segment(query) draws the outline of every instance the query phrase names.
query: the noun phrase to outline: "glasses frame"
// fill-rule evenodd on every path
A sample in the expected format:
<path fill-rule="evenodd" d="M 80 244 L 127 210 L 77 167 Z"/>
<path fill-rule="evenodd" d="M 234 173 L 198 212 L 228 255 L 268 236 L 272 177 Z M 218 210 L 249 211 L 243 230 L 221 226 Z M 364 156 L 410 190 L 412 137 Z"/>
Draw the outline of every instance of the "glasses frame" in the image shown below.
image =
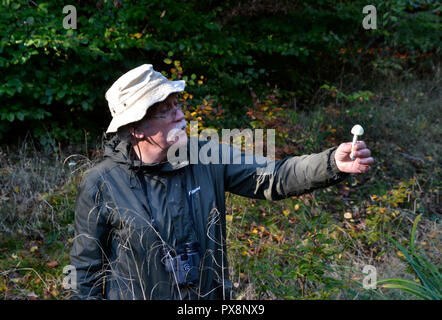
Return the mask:
<path fill-rule="evenodd" d="M 183 111 L 182 106 L 184 105 L 183 104 L 179 102 L 175 105 L 171 107 L 170 104 L 162 102 L 158 107 L 158 109 L 161 109 L 163 106 L 164 105 L 168 107 L 168 110 L 163 112 L 159 112 L 156 114 L 150 116 L 150 118 L 155 119 L 165 119 L 169 118 L 173 119 L 175 118 L 178 111 L 178 110 Z"/>

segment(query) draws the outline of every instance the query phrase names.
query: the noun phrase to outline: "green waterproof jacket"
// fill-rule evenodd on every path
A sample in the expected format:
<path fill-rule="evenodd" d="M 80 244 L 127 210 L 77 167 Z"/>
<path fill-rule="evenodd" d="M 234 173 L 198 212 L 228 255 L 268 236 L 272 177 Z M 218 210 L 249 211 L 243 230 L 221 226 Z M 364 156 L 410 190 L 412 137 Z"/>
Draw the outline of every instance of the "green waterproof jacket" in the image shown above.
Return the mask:
<path fill-rule="evenodd" d="M 71 253 L 71 263 L 75 272 L 72 299 L 229 299 L 232 285 L 229 279 L 226 246 L 225 192 L 257 199 L 277 200 L 301 194 L 342 181 L 348 174 L 340 172 L 334 161 L 334 147 L 317 154 L 289 157 L 275 162 L 255 155 L 247 155 L 230 146 L 200 140 L 192 147 L 192 138 L 188 144 L 188 157 L 191 151 L 210 156 L 211 164 L 207 161 L 189 162 L 144 164 L 137 160 L 130 145 L 115 137 L 105 144 L 104 160 L 87 171 L 80 186 L 75 206 L 75 236 Z M 187 242 L 199 242 L 199 282 L 191 285 L 177 287 L 174 274 L 165 269 L 162 247 L 175 249 Z"/>

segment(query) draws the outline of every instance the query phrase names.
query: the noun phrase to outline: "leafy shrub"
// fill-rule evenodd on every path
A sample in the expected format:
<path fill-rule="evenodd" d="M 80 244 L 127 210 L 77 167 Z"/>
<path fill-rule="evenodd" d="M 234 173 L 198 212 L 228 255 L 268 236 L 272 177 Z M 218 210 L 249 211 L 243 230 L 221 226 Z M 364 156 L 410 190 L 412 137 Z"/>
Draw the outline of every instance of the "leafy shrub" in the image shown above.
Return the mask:
<path fill-rule="evenodd" d="M 421 60 L 439 52 L 437 1 L 373 1 L 382 20 L 378 30 L 364 30 L 361 26 L 363 1 L 306 1 L 298 2 L 258 0 L 251 3 L 244 1 L 207 2 L 193 1 L 108 1 L 81 1 L 77 6 L 77 30 L 65 30 L 62 26 L 64 4 L 57 1 L 18 1 L 2 0 L 0 12 L 0 69 L 1 75 L 0 137 L 4 142 L 6 133 L 21 133 L 28 129 L 43 142 L 49 131 L 53 140 L 80 143 L 84 136 L 78 129 L 94 132 L 91 136 L 99 136 L 110 120 L 104 96 L 105 91 L 117 77 L 131 68 L 144 63 L 150 63 L 174 77 L 172 70 L 168 70 L 172 61 L 181 60 L 181 67 L 174 73 L 188 79 L 187 91 L 195 97 L 194 106 L 211 99 L 216 110 L 227 110 L 230 116 L 218 119 L 218 126 L 240 127 L 245 125 L 244 107 L 252 104 L 249 87 L 260 95 L 268 89 L 266 83 L 277 84 L 286 99 L 296 98 L 300 107 L 307 105 L 313 93 L 323 84 L 334 79 L 345 67 L 347 72 L 363 69 L 390 70 L 392 65 L 400 69 L 408 62 Z M 200 85 L 196 75 L 204 75 L 205 85 Z"/>

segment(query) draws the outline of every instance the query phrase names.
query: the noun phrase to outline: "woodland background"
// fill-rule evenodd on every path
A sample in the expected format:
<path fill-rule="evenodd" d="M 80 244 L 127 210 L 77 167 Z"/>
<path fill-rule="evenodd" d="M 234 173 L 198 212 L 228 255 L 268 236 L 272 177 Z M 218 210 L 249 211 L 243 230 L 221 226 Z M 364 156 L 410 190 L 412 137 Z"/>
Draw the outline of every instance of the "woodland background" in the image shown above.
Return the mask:
<path fill-rule="evenodd" d="M 5 299 L 66 299 L 67 294 L 62 285 L 63 267 L 69 264 L 69 253 L 73 235 L 74 203 L 82 173 L 101 159 L 103 142 L 109 138 L 104 132 L 111 119 L 103 94 L 117 78 L 130 69 L 148 62 L 169 78 L 187 80 L 186 91 L 182 97 L 187 120 L 198 120 L 201 128 L 276 128 L 277 158 L 316 152 L 351 140 L 350 128 L 358 122 L 366 129 L 363 138 L 377 161 L 369 173 L 352 177 L 333 187 L 277 202 L 257 201 L 229 195 L 227 213 L 229 258 L 236 299 L 441 299 L 440 253 L 441 241 L 441 163 L 440 2 L 427 0 L 317 1 L 260 0 L 244 1 L 121 1 L 70 1 L 77 9 L 77 29 L 66 30 L 62 27 L 64 2 L 56 1 L 0 1 L 0 229 L 0 298 Z M 377 30 L 364 30 L 362 8 L 369 3 L 377 8 Z M 362 289 L 364 265 L 374 265 L 377 270 L 377 290 Z"/>

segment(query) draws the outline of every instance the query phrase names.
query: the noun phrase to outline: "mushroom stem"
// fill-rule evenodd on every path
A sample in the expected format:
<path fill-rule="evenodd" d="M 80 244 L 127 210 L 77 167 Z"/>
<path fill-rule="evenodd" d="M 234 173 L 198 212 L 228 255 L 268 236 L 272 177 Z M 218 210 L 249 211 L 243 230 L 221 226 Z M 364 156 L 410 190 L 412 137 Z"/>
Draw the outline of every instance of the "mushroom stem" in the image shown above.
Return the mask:
<path fill-rule="evenodd" d="M 357 143 L 358 135 L 355 135 L 353 136 L 352 147 L 350 156 L 351 160 L 355 160 L 355 156 L 354 156 L 356 144 Z"/>
<path fill-rule="evenodd" d="M 350 156 L 351 160 L 355 160 L 355 155 L 354 157 L 355 151 L 355 149 L 358 137 L 364 134 L 364 131 L 361 125 L 356 125 L 352 127 L 351 133 L 354 135 L 353 138 L 352 146 Z"/>

